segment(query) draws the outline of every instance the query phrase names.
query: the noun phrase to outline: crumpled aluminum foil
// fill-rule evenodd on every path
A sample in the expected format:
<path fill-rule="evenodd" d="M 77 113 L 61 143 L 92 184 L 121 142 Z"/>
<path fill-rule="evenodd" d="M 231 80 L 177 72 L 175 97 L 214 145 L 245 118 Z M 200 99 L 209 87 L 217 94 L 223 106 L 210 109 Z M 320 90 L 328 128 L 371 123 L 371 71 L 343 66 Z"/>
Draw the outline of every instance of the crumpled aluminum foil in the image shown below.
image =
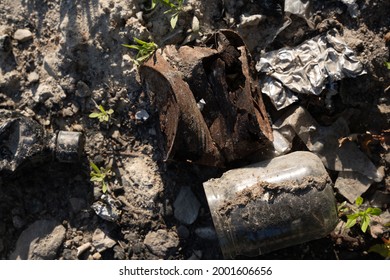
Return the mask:
<path fill-rule="evenodd" d="M 352 49 L 347 46 L 335 28 L 323 35 L 317 36 L 304 42 L 300 45 L 294 48 L 288 47 L 266 53 L 261 58 L 256 65 L 257 71 L 266 73 L 266 78 L 260 81 L 263 93 L 269 96 L 278 110 L 286 107 L 297 100 L 295 93 L 320 95 L 328 83 L 332 83 L 347 77 L 355 77 L 366 73 L 363 65 L 356 57 Z"/>

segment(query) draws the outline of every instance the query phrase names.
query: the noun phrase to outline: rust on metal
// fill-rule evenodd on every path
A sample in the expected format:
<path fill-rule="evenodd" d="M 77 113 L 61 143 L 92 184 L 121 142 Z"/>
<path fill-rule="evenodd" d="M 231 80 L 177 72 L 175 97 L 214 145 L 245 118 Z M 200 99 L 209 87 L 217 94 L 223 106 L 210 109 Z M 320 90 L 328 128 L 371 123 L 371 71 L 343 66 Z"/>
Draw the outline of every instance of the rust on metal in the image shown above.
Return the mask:
<path fill-rule="evenodd" d="M 224 30 L 218 32 L 208 40 L 206 47 L 192 47 L 186 46 L 178 47 L 170 45 L 156 51 L 154 55 L 140 67 L 140 76 L 146 91 L 151 97 L 159 114 L 160 127 L 164 140 L 162 147 L 165 154 L 165 159 L 184 160 L 193 162 L 198 164 L 222 167 L 229 163 L 246 157 L 261 149 L 267 143 L 273 140 L 271 127 L 263 101 L 255 79 L 251 65 L 251 59 L 243 41 L 234 31 Z M 199 106 L 199 102 L 203 102 L 203 108 Z"/>

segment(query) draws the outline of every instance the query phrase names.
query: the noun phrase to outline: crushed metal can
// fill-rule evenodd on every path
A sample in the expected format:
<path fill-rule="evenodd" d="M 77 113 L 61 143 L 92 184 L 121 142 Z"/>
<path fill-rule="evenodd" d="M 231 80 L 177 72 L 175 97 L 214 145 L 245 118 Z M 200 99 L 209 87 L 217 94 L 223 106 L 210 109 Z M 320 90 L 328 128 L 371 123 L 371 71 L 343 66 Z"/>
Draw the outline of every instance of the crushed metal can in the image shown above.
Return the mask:
<path fill-rule="evenodd" d="M 265 73 L 264 77 L 259 81 L 262 85 L 262 92 L 270 97 L 275 107 L 279 110 L 288 106 L 298 100 L 297 94 L 309 94 L 319 96 L 325 88 L 335 82 L 345 78 L 354 78 L 360 75 L 367 74 L 363 64 L 358 60 L 353 51 L 343 40 L 341 35 L 334 29 L 322 35 L 317 36 L 304 42 L 295 48 L 287 47 L 265 53 L 256 64 L 256 69 L 261 73 Z M 335 94 L 334 90 L 329 90 L 330 95 Z"/>
<path fill-rule="evenodd" d="M 244 158 L 262 149 L 271 143 L 273 135 L 270 123 L 256 79 L 256 75 L 250 55 L 241 37 L 235 32 L 228 30 L 221 30 L 208 39 L 204 47 L 177 46 L 169 45 L 157 50 L 139 69 L 141 79 L 145 89 L 158 111 L 160 129 L 163 139 L 161 148 L 165 155 L 165 160 L 189 161 L 197 164 L 210 166 L 223 167 L 230 163 Z"/>

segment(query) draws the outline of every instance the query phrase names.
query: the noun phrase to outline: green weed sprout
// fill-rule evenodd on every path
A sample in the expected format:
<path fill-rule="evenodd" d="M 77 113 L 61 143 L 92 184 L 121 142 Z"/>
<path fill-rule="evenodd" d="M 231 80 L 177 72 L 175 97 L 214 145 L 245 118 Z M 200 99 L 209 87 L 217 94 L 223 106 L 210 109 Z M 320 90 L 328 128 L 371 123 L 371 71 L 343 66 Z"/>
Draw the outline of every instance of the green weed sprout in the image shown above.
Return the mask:
<path fill-rule="evenodd" d="M 390 71 L 390 62 L 384 62 L 384 66 L 388 68 L 386 69 L 389 69 Z"/>
<path fill-rule="evenodd" d="M 139 65 L 149 58 L 155 51 L 158 47 L 157 43 L 151 42 L 146 42 L 137 38 L 134 37 L 133 40 L 135 41 L 136 45 L 134 45 L 122 44 L 122 46 L 133 49 L 137 50 L 138 52 L 134 61 L 138 65 Z"/>
<path fill-rule="evenodd" d="M 360 227 L 363 233 L 364 232 L 365 233 L 368 227 L 370 222 L 371 216 L 377 216 L 381 214 L 381 209 L 368 207 L 367 209 L 363 210 L 359 210 L 363 202 L 363 198 L 362 197 L 358 197 L 355 202 L 356 210 L 353 209 L 354 214 L 351 214 L 347 215 L 347 221 L 345 227 L 349 228 L 353 227 L 356 223 L 360 223 Z"/>
<path fill-rule="evenodd" d="M 110 116 L 114 113 L 113 109 L 110 109 L 106 111 L 102 105 L 97 106 L 97 107 L 99 110 L 99 112 L 94 112 L 89 115 L 90 118 L 98 118 L 99 120 L 99 122 L 108 122 L 110 118 Z"/>
<path fill-rule="evenodd" d="M 90 162 L 90 166 L 92 169 L 90 173 L 90 181 L 100 183 L 102 186 L 102 192 L 105 193 L 107 192 L 108 188 L 106 181 L 105 181 L 107 177 L 111 176 L 111 169 L 108 167 L 102 167 L 99 169 L 91 160 Z"/>
<path fill-rule="evenodd" d="M 183 7 L 183 1 L 185 0 L 175 0 L 176 4 L 172 2 L 174 1 L 172 0 L 152 0 L 152 4 L 150 9 L 154 9 L 158 3 L 160 3 L 168 8 L 169 9 L 163 13 L 166 14 L 171 14 L 170 24 L 173 30 L 175 28 L 178 20 L 179 13 L 182 11 Z"/>

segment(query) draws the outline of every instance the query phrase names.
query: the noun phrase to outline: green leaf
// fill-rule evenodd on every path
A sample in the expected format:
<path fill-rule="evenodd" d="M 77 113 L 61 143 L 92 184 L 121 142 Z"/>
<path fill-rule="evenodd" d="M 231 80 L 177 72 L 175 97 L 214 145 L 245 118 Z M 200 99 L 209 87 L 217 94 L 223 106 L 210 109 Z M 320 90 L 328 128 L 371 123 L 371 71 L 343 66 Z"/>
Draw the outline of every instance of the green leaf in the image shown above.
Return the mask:
<path fill-rule="evenodd" d="M 96 112 L 94 112 L 90 114 L 89 117 L 92 118 L 98 118 L 100 115 L 100 113 Z"/>
<path fill-rule="evenodd" d="M 173 30 L 174 29 L 175 29 L 178 19 L 178 13 L 176 13 L 172 15 L 170 20 L 170 24 Z"/>
<path fill-rule="evenodd" d="M 108 188 L 107 189 L 107 185 L 103 180 L 102 187 L 102 192 L 105 193 L 106 193 Z"/>
<path fill-rule="evenodd" d="M 102 115 L 100 119 L 101 122 L 108 122 L 109 118 L 110 117 L 106 114 L 104 115 Z"/>
<path fill-rule="evenodd" d="M 105 180 L 101 177 L 91 177 L 90 181 L 95 182 L 102 182 Z"/>
<path fill-rule="evenodd" d="M 157 0 L 152 0 L 151 7 L 148 9 L 145 10 L 153 10 L 156 6 L 157 4 Z"/>
<path fill-rule="evenodd" d="M 101 105 L 98 106 L 98 107 L 101 112 L 101 113 L 105 114 L 106 112 L 103 106 Z"/>
<path fill-rule="evenodd" d="M 362 205 L 363 201 L 363 198 L 362 197 L 358 197 L 355 202 L 356 205 L 358 206 Z"/>
<path fill-rule="evenodd" d="M 345 225 L 346 228 L 350 228 L 354 226 L 356 223 L 356 218 L 348 218 L 348 219 Z"/>
<path fill-rule="evenodd" d="M 368 214 L 376 216 L 379 216 L 382 212 L 383 211 L 379 208 L 373 208 L 369 207 L 365 212 Z"/>
<path fill-rule="evenodd" d="M 129 48 L 138 50 L 139 51 L 141 49 L 140 46 L 136 45 L 134 45 L 122 44 L 122 46 Z"/>
<path fill-rule="evenodd" d="M 373 252 L 379 254 L 383 257 L 386 258 L 390 257 L 390 248 L 384 244 L 376 244 L 369 248 L 368 252 Z"/>
<path fill-rule="evenodd" d="M 361 230 L 365 233 L 369 225 L 370 221 L 370 217 L 367 215 L 365 215 L 362 217 Z"/>
<path fill-rule="evenodd" d="M 95 172 L 99 174 L 101 173 L 100 170 L 96 165 L 97 164 L 95 164 L 91 161 L 90 160 L 90 165 Z"/>
<path fill-rule="evenodd" d="M 106 113 L 109 115 L 113 114 L 114 110 L 113 112 L 113 109 L 109 109 Z"/>
<path fill-rule="evenodd" d="M 384 62 L 384 66 L 388 68 L 386 69 L 389 69 L 390 71 L 390 62 Z"/>
<path fill-rule="evenodd" d="M 133 37 L 133 40 L 138 44 L 142 46 L 144 46 L 148 44 L 148 42 L 142 40 L 135 37 Z"/>

